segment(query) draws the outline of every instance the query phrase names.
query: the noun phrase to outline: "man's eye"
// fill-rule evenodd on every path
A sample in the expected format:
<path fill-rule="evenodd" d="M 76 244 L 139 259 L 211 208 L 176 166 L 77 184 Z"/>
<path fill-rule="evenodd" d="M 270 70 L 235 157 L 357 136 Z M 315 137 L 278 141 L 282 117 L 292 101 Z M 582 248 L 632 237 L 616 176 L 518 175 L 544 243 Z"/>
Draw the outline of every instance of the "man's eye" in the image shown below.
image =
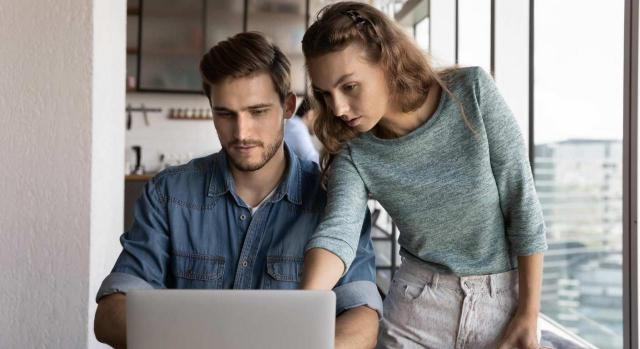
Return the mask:
<path fill-rule="evenodd" d="M 221 112 L 215 112 L 214 115 L 218 117 L 226 118 L 231 116 L 231 113 Z"/>
<path fill-rule="evenodd" d="M 264 114 L 269 110 L 265 109 L 256 109 L 258 110 L 253 110 L 252 113 L 254 115 L 262 115 Z"/>

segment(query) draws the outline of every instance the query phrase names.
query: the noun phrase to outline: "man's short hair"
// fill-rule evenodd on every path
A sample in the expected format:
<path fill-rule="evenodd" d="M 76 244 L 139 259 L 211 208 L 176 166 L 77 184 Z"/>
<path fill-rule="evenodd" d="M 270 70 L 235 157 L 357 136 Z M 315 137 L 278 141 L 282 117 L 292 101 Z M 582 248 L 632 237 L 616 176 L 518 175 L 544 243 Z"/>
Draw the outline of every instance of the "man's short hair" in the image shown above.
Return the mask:
<path fill-rule="evenodd" d="M 243 32 L 216 44 L 202 58 L 200 65 L 200 70 L 203 81 L 203 89 L 206 95 L 210 100 L 211 86 L 228 78 L 241 78 L 264 72 L 270 75 L 281 103 L 284 103 L 286 96 L 291 92 L 290 61 L 279 48 L 259 32 Z"/>

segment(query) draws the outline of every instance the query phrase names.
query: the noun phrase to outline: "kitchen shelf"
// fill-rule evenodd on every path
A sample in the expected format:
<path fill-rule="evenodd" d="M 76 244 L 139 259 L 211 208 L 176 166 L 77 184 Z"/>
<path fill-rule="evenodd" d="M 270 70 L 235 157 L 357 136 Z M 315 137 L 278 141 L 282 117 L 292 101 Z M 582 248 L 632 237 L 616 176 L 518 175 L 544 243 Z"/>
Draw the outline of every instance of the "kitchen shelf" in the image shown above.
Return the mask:
<path fill-rule="evenodd" d="M 153 175 L 154 177 L 156 173 L 149 173 L 147 174 L 138 175 L 134 174 L 130 175 L 125 175 L 125 181 L 147 181 L 153 178 Z"/>
<path fill-rule="evenodd" d="M 188 118 L 169 117 L 167 119 L 171 120 L 186 121 L 206 121 L 213 120 L 213 118 L 212 117 L 202 118 L 192 118 L 194 117 Z"/>

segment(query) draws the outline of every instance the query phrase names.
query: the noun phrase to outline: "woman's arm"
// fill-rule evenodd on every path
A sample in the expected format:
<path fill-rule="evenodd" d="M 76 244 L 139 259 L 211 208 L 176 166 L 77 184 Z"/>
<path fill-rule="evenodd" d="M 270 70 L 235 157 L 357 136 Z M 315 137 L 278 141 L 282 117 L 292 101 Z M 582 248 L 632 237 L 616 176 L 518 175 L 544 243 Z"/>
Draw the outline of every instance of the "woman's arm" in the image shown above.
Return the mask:
<path fill-rule="evenodd" d="M 543 251 L 547 250 L 546 231 L 541 206 L 537 196 L 534 182 L 523 138 L 514 116 L 489 75 L 481 69 L 477 69 L 474 89 L 481 113 L 489 149 L 491 166 L 498 190 L 501 209 L 505 220 L 506 236 L 509 241 L 512 253 L 518 256 L 519 274 L 519 299 L 517 311 L 504 333 L 500 348 L 538 348 L 536 331 L 539 309 L 543 261 Z"/>
<path fill-rule="evenodd" d="M 317 228 L 306 246 L 301 288 L 306 289 L 320 289 L 331 290 L 348 269 L 355 258 L 366 212 L 368 196 L 365 185 L 352 160 L 348 146 L 346 146 L 336 156 L 332 163 L 327 184 L 327 202 L 323 216 Z"/>
<path fill-rule="evenodd" d="M 543 256 L 541 252 L 530 256 L 522 256 L 518 257 L 519 269 L 519 298 L 517 311 L 503 334 L 499 349 L 521 348 L 525 349 L 534 348 L 538 349 L 537 328 L 537 322 L 539 313 L 543 263 Z"/>
<path fill-rule="evenodd" d="M 314 248 L 307 251 L 304 256 L 304 262 L 303 273 L 300 287 L 303 289 L 316 290 L 331 290 L 339 280 L 345 271 L 345 266 L 341 259 L 336 255 L 329 251 L 321 248 Z"/>
<path fill-rule="evenodd" d="M 542 278 L 543 262 L 543 253 L 538 253 L 528 256 L 522 256 L 518 257 L 519 283 L 519 294 L 518 311 L 523 313 L 535 315 L 536 320 L 540 309 L 540 298 Z"/>

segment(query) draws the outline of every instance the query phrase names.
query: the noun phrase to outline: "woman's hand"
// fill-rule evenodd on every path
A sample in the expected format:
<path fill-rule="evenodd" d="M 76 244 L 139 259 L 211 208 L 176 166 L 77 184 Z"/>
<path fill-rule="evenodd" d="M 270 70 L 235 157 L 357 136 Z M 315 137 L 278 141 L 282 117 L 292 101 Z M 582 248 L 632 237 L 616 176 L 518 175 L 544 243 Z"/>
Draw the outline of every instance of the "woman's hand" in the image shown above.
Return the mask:
<path fill-rule="evenodd" d="M 527 312 L 518 310 L 503 333 L 502 339 L 498 347 L 500 349 L 511 349 L 515 348 L 522 349 L 538 349 L 539 345 L 537 337 L 537 312 Z"/>

